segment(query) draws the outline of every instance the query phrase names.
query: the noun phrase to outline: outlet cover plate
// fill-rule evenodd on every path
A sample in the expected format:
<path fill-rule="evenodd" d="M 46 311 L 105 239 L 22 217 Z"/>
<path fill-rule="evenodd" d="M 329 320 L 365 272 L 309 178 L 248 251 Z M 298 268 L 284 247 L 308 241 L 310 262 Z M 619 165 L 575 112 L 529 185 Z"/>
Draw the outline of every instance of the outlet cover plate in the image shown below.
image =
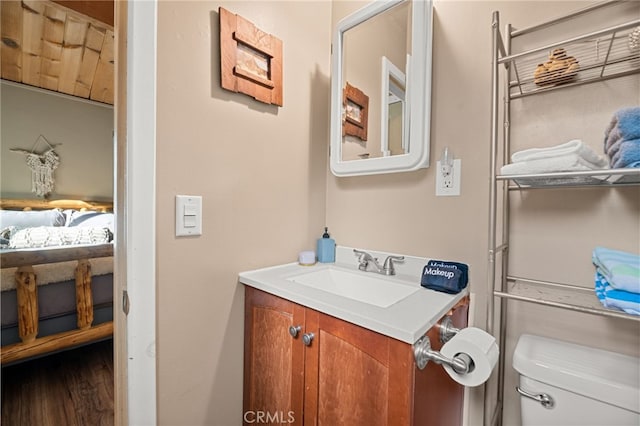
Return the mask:
<path fill-rule="evenodd" d="M 441 171 L 441 163 L 442 162 L 438 161 L 436 167 L 436 196 L 460 196 L 461 174 L 461 159 L 454 159 L 453 161 L 452 184 L 450 187 L 445 186 L 445 178 Z"/>

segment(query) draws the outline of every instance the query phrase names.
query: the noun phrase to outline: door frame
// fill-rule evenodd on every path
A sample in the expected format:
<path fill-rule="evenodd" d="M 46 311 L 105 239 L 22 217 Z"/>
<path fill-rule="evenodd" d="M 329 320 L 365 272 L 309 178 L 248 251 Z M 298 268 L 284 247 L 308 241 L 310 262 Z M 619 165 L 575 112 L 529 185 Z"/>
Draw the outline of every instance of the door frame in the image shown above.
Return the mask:
<path fill-rule="evenodd" d="M 156 292 L 155 193 L 156 83 L 156 40 L 157 0 L 115 0 L 116 38 L 116 145 L 115 201 L 117 221 L 115 245 L 114 327 L 115 425 L 157 425 L 156 358 Z"/>

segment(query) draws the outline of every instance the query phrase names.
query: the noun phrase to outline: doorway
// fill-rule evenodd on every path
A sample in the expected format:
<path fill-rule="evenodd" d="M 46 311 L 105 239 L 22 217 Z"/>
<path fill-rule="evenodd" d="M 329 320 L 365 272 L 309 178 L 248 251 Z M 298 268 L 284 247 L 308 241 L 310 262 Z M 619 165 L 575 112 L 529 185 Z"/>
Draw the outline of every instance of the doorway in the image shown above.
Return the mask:
<path fill-rule="evenodd" d="M 114 26 L 116 31 L 115 62 L 116 99 L 115 104 L 116 137 L 115 150 L 116 175 L 114 180 L 116 220 L 113 308 L 114 336 L 115 424 L 156 424 L 155 334 L 155 86 L 155 32 L 156 1 L 134 2 L 115 0 L 110 2 L 115 12 Z M 70 5 L 109 3 L 104 1 L 88 2 L 70 1 Z"/>

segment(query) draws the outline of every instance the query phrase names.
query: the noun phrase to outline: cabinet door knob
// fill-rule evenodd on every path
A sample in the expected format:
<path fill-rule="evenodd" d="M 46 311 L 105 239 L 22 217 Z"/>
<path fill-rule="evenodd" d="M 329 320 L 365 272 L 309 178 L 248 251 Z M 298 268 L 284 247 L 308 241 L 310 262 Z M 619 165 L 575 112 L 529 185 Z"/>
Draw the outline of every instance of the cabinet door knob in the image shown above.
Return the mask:
<path fill-rule="evenodd" d="M 301 326 L 293 326 L 293 325 L 289 327 L 289 333 L 292 337 L 296 338 L 298 334 L 301 330 Z"/>
<path fill-rule="evenodd" d="M 315 338 L 314 333 L 305 333 L 303 336 L 303 342 L 305 346 L 310 346 L 312 341 Z"/>

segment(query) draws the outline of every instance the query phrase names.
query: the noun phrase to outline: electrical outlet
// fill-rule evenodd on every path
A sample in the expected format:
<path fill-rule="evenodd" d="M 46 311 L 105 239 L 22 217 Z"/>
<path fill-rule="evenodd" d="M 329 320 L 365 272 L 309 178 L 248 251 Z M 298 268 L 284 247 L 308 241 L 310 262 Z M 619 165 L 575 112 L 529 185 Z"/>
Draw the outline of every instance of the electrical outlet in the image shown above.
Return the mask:
<path fill-rule="evenodd" d="M 453 166 L 450 171 L 446 172 L 444 168 L 439 171 L 442 175 L 442 187 L 445 189 L 449 189 L 453 188 L 454 183 L 453 168 Z"/>
<path fill-rule="evenodd" d="M 436 196 L 460 196 L 461 172 L 461 160 L 456 158 L 453 162 L 453 166 L 448 174 L 445 170 L 444 171 L 440 161 L 437 162 L 436 169 Z"/>

